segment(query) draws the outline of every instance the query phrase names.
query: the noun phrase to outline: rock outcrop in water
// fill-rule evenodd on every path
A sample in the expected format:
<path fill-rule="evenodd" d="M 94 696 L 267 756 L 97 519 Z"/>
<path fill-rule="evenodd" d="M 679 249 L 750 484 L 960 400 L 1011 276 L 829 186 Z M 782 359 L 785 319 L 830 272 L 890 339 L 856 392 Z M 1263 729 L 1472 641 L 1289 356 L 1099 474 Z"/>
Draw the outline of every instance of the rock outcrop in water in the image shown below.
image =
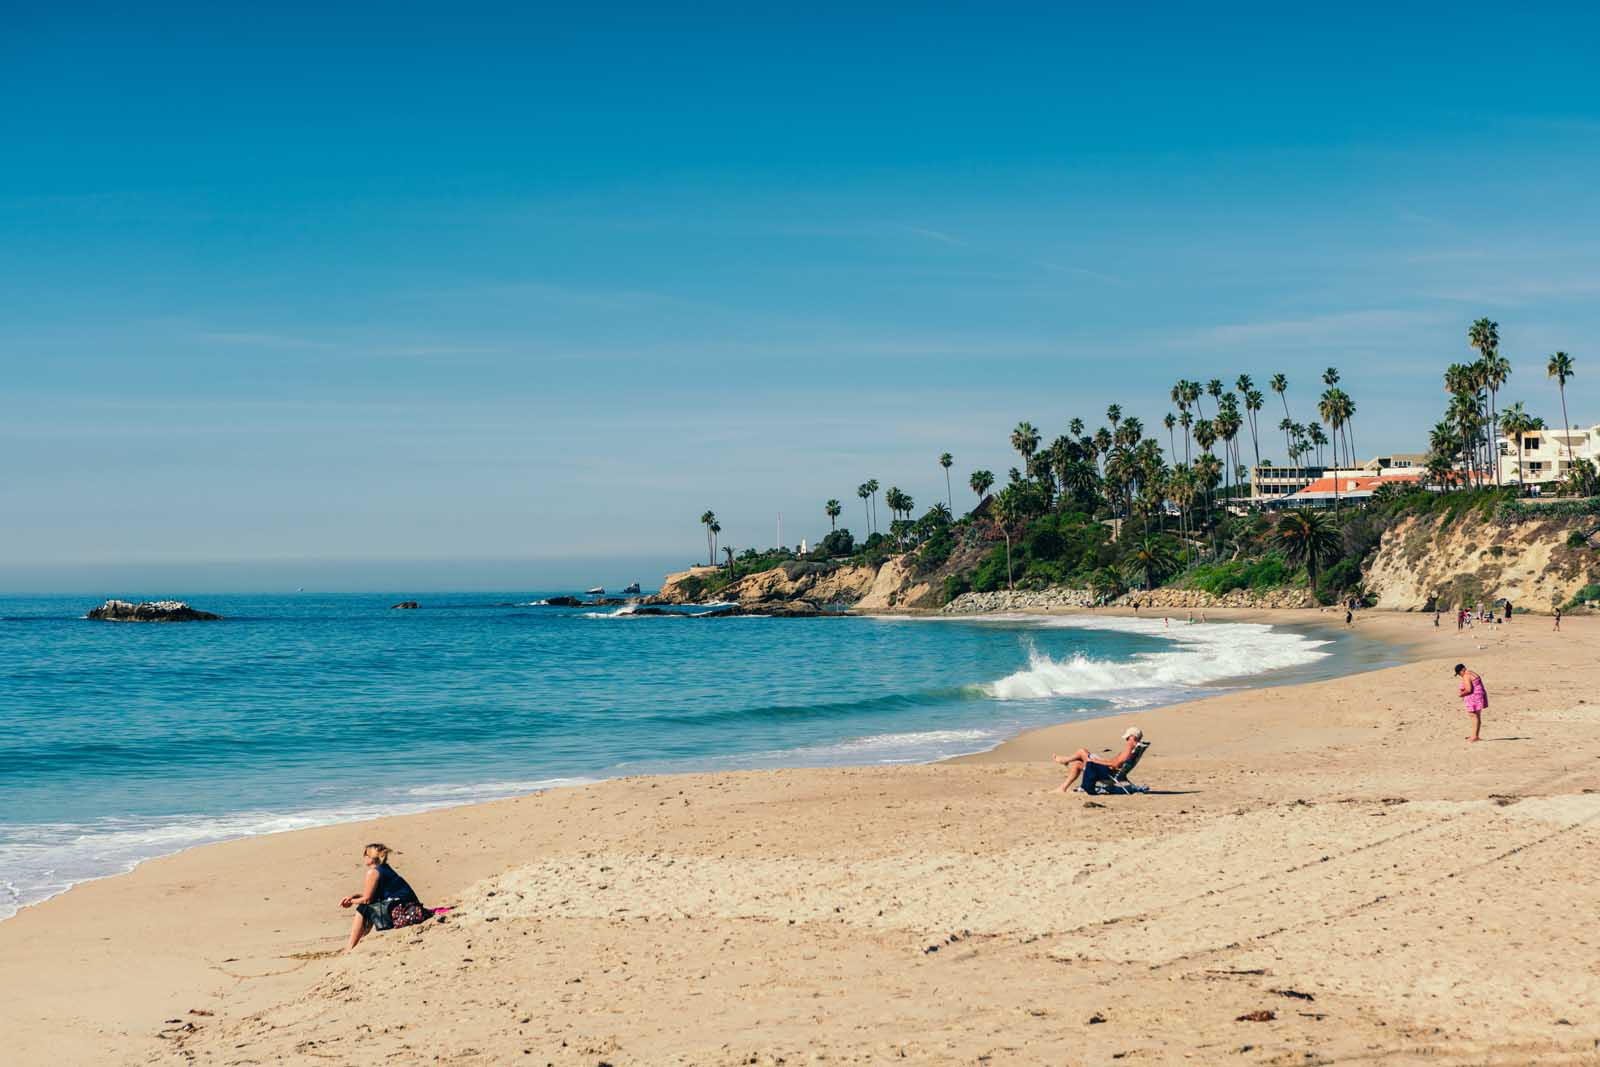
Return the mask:
<path fill-rule="evenodd" d="M 135 603 L 113 599 L 88 612 L 87 618 L 105 621 L 132 622 L 176 622 L 218 620 L 223 618 L 219 615 L 195 609 L 185 602 L 170 600 Z"/>
<path fill-rule="evenodd" d="M 412 600 L 408 600 L 392 605 L 390 610 L 416 610 L 420 608 L 419 602 Z"/>

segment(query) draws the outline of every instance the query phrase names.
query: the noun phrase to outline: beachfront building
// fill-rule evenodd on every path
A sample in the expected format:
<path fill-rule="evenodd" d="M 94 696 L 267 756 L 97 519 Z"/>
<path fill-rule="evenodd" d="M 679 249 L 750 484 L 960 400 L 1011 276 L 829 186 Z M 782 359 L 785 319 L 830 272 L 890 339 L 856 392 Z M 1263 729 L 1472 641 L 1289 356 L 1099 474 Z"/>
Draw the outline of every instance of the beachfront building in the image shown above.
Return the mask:
<path fill-rule="evenodd" d="M 1502 484 L 1518 484 L 1531 487 L 1552 485 L 1565 479 L 1574 460 L 1600 461 L 1600 424 L 1586 428 L 1574 426 L 1571 431 L 1558 427 L 1529 431 L 1521 435 L 1520 458 L 1517 439 L 1501 434 L 1497 439 L 1499 475 Z"/>
<path fill-rule="evenodd" d="M 1356 467 L 1334 468 L 1320 466 L 1280 467 L 1265 465 L 1253 467 L 1251 471 L 1251 494 L 1246 501 L 1253 507 L 1269 507 L 1285 503 L 1289 498 L 1321 482 L 1327 482 L 1326 489 L 1332 494 L 1332 478 L 1363 478 L 1408 477 L 1414 482 L 1425 469 L 1428 457 L 1426 453 L 1391 453 L 1374 457 Z"/>
<path fill-rule="evenodd" d="M 1295 507 L 1324 508 L 1364 502 L 1370 499 L 1379 488 L 1386 485 L 1416 485 L 1427 472 L 1418 468 L 1386 468 L 1378 471 L 1348 470 L 1333 472 L 1277 502 L 1279 507 Z"/>
<path fill-rule="evenodd" d="M 1326 468 L 1314 465 L 1302 466 L 1278 466 L 1270 464 L 1252 466 L 1250 473 L 1250 494 L 1246 501 L 1251 507 L 1267 506 L 1295 492 L 1325 475 Z"/>

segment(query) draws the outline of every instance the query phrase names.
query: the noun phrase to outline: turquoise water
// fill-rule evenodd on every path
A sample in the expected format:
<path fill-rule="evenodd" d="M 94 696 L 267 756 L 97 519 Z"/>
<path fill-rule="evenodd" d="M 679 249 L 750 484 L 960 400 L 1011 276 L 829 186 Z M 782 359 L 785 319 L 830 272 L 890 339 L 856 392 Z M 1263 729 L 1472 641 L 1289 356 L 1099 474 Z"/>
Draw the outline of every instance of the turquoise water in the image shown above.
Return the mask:
<path fill-rule="evenodd" d="M 1388 661 L 1386 651 L 1345 635 L 1319 636 L 1262 626 L 1162 624 L 1159 619 L 695 619 L 540 606 L 541 593 L 424 597 L 421 611 L 389 611 L 396 596 L 205 596 L 192 602 L 227 616 L 223 622 L 162 625 L 97 623 L 82 618 L 93 597 L 0 598 L 0 917 L 82 880 L 125 870 L 142 859 L 211 841 L 645 772 L 925 761 L 984 749 L 1031 726 L 1181 700 L 1252 675 L 1271 680 Z"/>

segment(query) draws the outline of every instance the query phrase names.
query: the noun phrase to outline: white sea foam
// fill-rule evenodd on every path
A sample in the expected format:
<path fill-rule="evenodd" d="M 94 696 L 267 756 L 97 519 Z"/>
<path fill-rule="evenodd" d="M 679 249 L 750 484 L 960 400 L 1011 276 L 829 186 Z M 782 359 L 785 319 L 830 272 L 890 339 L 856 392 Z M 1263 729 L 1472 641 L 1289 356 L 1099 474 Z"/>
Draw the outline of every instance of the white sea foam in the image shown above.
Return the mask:
<path fill-rule="evenodd" d="M 1324 649 L 1330 642 L 1261 624 L 1190 624 L 1176 621 L 1169 627 L 1157 619 L 1097 618 L 1046 618 L 1017 616 L 1043 628 L 1070 628 L 1110 630 L 1166 638 L 1177 646 L 1169 651 L 1139 654 L 1125 661 L 1098 660 L 1079 655 L 1057 660 L 1030 648 L 1028 667 L 979 688 L 986 695 L 998 700 L 1022 700 L 1087 695 L 1104 697 L 1119 703 L 1150 703 L 1151 690 L 1168 691 L 1207 687 L 1226 680 L 1311 664 L 1331 654 Z"/>

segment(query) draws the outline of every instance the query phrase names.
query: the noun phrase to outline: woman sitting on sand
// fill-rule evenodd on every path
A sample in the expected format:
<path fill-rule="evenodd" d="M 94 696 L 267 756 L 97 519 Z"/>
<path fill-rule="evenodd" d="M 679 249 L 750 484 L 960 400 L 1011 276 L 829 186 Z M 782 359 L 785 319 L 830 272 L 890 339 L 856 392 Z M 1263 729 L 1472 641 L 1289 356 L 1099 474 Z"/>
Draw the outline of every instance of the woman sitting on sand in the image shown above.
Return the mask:
<path fill-rule="evenodd" d="M 1472 734 L 1466 738 L 1471 742 L 1480 741 L 1481 715 L 1488 705 L 1488 700 L 1481 676 L 1458 663 L 1453 671 L 1460 681 L 1459 692 L 1468 714 L 1473 718 Z"/>
<path fill-rule="evenodd" d="M 1100 780 L 1109 779 L 1114 771 L 1122 767 L 1131 757 L 1134 751 L 1143 739 L 1142 730 L 1138 727 L 1130 727 L 1123 735 L 1124 747 L 1117 757 L 1111 760 L 1105 760 L 1094 756 L 1085 749 L 1080 749 L 1069 757 L 1053 755 L 1053 761 L 1069 768 L 1071 772 L 1067 780 L 1056 791 L 1063 793 L 1070 791 L 1081 773 L 1083 777 L 1083 787 L 1086 792 L 1092 792 Z"/>
<path fill-rule="evenodd" d="M 369 929 L 375 928 L 382 930 L 413 925 L 429 917 L 432 913 L 423 907 L 415 893 L 406 881 L 388 865 L 389 849 L 380 842 L 366 845 L 362 859 L 367 868 L 363 890 L 359 893 L 344 897 L 339 904 L 343 908 L 356 907 L 357 913 L 352 924 L 347 951 L 353 950 Z"/>

